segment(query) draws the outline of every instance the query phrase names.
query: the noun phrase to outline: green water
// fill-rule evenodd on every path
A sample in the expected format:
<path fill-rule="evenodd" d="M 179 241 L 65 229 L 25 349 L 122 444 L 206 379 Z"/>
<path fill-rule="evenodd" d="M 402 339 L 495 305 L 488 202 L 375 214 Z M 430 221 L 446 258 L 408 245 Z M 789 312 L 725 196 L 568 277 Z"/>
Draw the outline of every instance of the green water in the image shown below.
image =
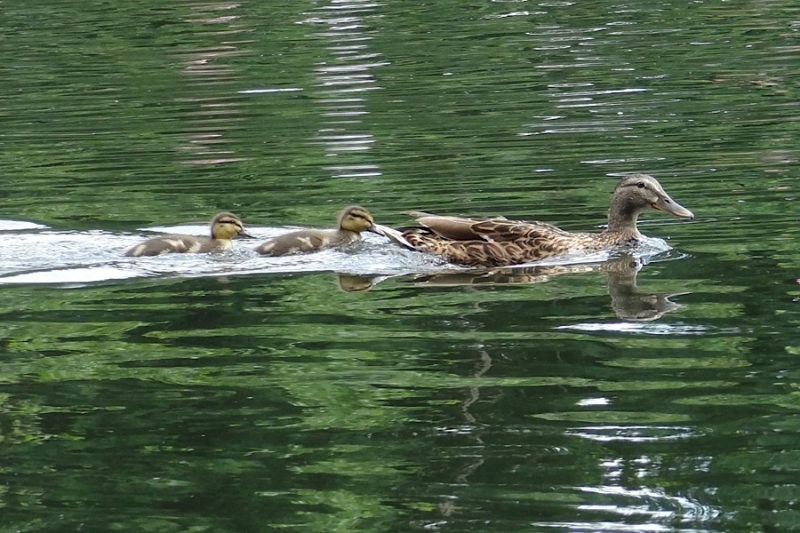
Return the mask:
<path fill-rule="evenodd" d="M 0 220 L 31 220 L 50 229 L 2 231 L 0 271 L 0 531 L 487 531 L 788 531 L 800 529 L 800 439 L 798 435 L 800 352 L 797 156 L 798 128 L 797 35 L 799 10 L 790 2 L 491 2 L 377 3 L 372 2 L 292 2 L 5 3 L 0 66 L 0 163 L 3 177 Z M 615 177 L 634 171 L 651 173 L 698 218 L 689 223 L 648 212 L 639 229 L 672 245 L 636 272 L 597 268 L 552 269 L 494 277 L 394 275 L 419 267 L 414 258 L 371 239 L 362 250 L 282 262 L 251 257 L 123 259 L 120 253 L 148 227 L 206 220 L 219 210 L 234 210 L 260 237 L 290 225 L 329 226 L 343 205 L 363 203 L 383 225 L 406 224 L 408 210 L 539 219 L 573 230 L 597 230 L 603 223 Z"/>

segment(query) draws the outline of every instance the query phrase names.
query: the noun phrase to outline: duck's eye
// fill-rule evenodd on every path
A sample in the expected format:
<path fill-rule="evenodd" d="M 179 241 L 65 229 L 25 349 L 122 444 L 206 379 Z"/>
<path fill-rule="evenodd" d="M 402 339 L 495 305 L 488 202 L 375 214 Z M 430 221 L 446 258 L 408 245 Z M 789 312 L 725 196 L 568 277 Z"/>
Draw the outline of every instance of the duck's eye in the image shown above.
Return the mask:
<path fill-rule="evenodd" d="M 637 185 L 637 187 L 641 189 L 646 187 L 644 182 L 638 182 Z"/>

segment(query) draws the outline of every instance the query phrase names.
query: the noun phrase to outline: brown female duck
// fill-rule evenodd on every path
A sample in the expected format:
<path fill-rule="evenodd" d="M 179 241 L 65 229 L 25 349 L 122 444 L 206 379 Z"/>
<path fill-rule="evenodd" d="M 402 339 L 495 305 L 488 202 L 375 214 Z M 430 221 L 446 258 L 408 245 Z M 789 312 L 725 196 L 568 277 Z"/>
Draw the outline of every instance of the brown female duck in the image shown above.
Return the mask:
<path fill-rule="evenodd" d="M 373 217 L 367 210 L 359 206 L 351 206 L 344 209 L 339 217 L 338 229 L 307 229 L 295 231 L 276 237 L 260 245 L 256 250 L 259 254 L 269 256 L 281 256 L 304 252 L 312 252 L 348 244 L 359 240 L 363 231 L 376 232 Z"/>
<path fill-rule="evenodd" d="M 650 208 L 663 211 L 678 217 L 693 218 L 693 213 L 673 201 L 654 177 L 642 174 L 631 174 L 619 181 L 612 195 L 607 227 L 602 233 L 571 233 L 542 222 L 511 221 L 503 217 L 480 219 L 430 215 L 426 213 L 412 213 L 422 227 L 410 229 L 402 232 L 381 226 L 378 230 L 397 243 L 410 249 L 441 256 L 451 262 L 471 266 L 505 266 L 532 262 L 572 252 L 589 252 L 602 250 L 613 246 L 636 241 L 641 235 L 637 228 L 637 219 L 640 213 Z"/>
<path fill-rule="evenodd" d="M 185 235 L 166 235 L 153 238 L 135 246 L 127 251 L 124 255 L 133 257 L 144 256 L 155 256 L 170 253 L 203 253 L 220 252 L 230 249 L 232 245 L 231 239 L 237 237 L 254 238 L 244 230 L 242 222 L 239 217 L 231 213 L 225 212 L 216 215 L 212 220 L 210 226 L 212 235 L 208 237 Z"/>

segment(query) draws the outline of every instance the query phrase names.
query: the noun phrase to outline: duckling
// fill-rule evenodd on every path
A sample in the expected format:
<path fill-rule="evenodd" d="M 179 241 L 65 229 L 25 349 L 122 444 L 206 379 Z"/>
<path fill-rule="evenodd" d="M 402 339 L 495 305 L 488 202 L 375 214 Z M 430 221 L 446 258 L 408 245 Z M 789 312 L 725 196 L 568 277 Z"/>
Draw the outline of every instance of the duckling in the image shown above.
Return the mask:
<path fill-rule="evenodd" d="M 427 213 L 412 213 L 422 227 L 400 231 L 378 225 L 378 230 L 394 242 L 407 248 L 440 256 L 453 263 L 471 266 L 506 266 L 531 262 L 572 252 L 592 252 L 627 243 L 634 243 L 643 236 L 637 229 L 637 220 L 640 213 L 650 208 L 666 212 L 676 217 L 693 218 L 693 213 L 670 198 L 655 178 L 644 174 L 631 174 L 618 182 L 612 195 L 607 227 L 602 233 L 571 233 L 546 223 L 535 221 L 512 221 L 503 217 L 479 219 L 432 215 Z"/>
<path fill-rule="evenodd" d="M 273 238 L 256 248 L 257 253 L 267 256 L 281 256 L 304 252 L 313 252 L 328 248 L 337 247 L 360 240 L 362 231 L 376 232 L 373 217 L 365 208 L 358 206 L 349 206 L 342 211 L 338 220 L 338 229 L 306 229 L 295 231 Z"/>
<path fill-rule="evenodd" d="M 235 214 L 223 212 L 216 215 L 210 223 L 211 237 L 184 235 L 166 235 L 153 238 L 135 246 L 127 251 L 125 255 L 130 257 L 149 256 L 155 256 L 170 253 L 203 253 L 220 252 L 228 250 L 233 246 L 231 241 L 234 237 L 255 238 L 244 230 L 242 222 Z"/>

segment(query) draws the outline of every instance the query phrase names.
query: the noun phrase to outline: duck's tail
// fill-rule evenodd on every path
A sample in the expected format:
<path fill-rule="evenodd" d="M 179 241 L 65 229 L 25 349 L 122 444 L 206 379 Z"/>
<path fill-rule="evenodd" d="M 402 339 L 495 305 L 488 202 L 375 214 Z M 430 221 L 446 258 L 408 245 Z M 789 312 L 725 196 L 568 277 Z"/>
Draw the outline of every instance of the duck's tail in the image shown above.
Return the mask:
<path fill-rule="evenodd" d="M 402 232 L 392 228 L 378 224 L 375 224 L 375 232 L 386 237 L 391 241 L 400 246 L 409 250 L 415 250 L 415 248 L 407 241 Z"/>

